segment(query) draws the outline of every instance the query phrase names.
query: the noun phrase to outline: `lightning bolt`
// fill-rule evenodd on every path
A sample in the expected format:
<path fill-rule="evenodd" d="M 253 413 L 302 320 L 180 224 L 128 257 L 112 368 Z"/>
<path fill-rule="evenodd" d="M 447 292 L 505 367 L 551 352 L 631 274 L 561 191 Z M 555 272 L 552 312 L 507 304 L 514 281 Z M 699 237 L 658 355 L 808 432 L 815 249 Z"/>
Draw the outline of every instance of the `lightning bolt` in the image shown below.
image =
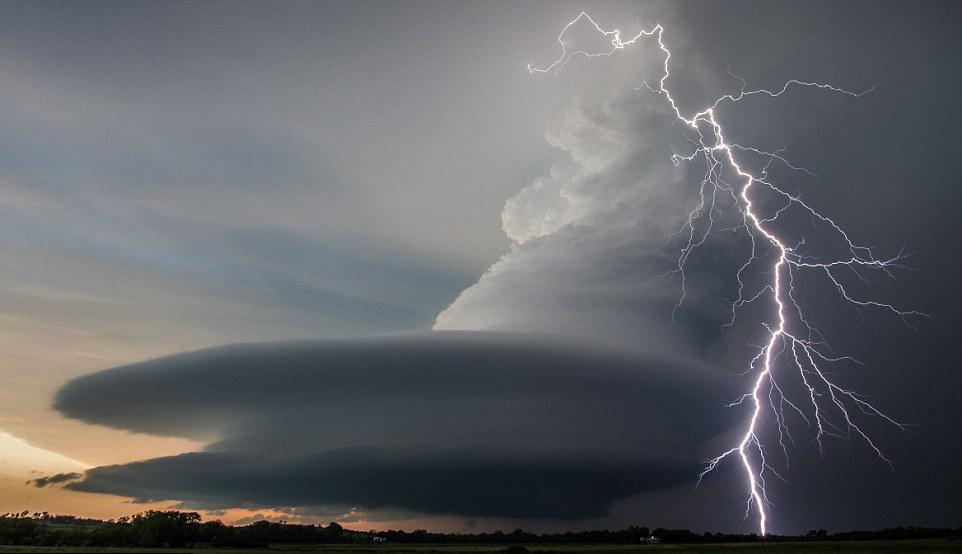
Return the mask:
<path fill-rule="evenodd" d="M 764 323 L 766 337 L 744 373 L 754 375 L 750 391 L 728 406 L 747 404 L 752 412 L 742 435 L 730 449 L 707 461 L 698 482 L 728 458 L 735 458 L 743 470 L 748 485 L 745 518 L 756 512 L 760 534 L 767 535 L 770 503 L 765 486 L 769 474 L 782 478 L 769 461 L 771 457 L 759 431 L 766 420 L 773 421 L 786 466 L 788 462 L 788 442 L 795 443 L 786 421 L 786 412 L 793 412 L 815 429 L 815 439 L 821 452 L 823 436 L 861 439 L 883 461 L 892 464 L 855 419 L 856 412 L 878 418 L 903 430 L 906 426 L 887 416 L 859 394 L 836 384 L 826 367 L 853 358 L 832 355 L 824 338 L 807 318 L 796 296 L 795 280 L 810 275 L 824 279 L 843 300 L 858 308 L 880 309 L 892 313 L 910 325 L 909 319 L 929 315 L 858 296 L 842 283 L 841 271 L 849 271 L 866 283 L 863 270 L 880 271 L 886 275 L 905 258 L 903 252 L 889 259 L 877 259 L 870 248 L 857 245 L 837 223 L 797 196 L 784 191 L 768 178 L 769 168 L 775 162 L 791 170 L 812 173 L 791 164 L 780 151 L 770 152 L 729 142 L 715 113 L 722 107 L 755 96 L 779 97 L 795 88 L 811 88 L 858 98 L 872 91 L 853 92 L 826 84 L 789 79 L 779 90 L 747 90 L 743 79 L 740 92 L 722 95 L 703 110 L 686 117 L 668 88 L 670 52 L 663 41 L 664 28 L 659 24 L 624 41 L 619 30 L 604 30 L 585 11 L 565 26 L 557 38 L 563 54 L 549 66 L 542 68 L 528 66 L 529 73 L 560 73 L 574 57 L 607 57 L 644 39 L 654 39 L 664 58 L 663 71 L 655 87 L 644 81 L 638 89 L 661 96 L 669 104 L 678 120 L 690 129 L 692 152 L 672 155 L 673 164 L 703 162 L 707 168 L 701 183 L 699 201 L 675 236 L 686 237 L 673 271 L 681 277 L 681 296 L 674 310 L 682 309 L 686 294 L 685 265 L 692 253 L 706 242 L 712 232 L 721 231 L 714 215 L 721 212 L 721 198 L 736 206 L 738 224 L 727 231 L 743 231 L 750 240 L 751 253 L 737 271 L 738 296 L 731 304 L 731 325 L 739 308 L 768 297 L 774 309 L 773 322 Z M 802 213 L 843 247 L 842 254 L 815 255 L 807 252 L 804 240 L 792 245 L 780 233 L 776 224 L 790 213 Z M 565 38 L 572 26 L 589 24 L 608 41 L 609 47 L 602 51 L 568 50 Z M 766 217 L 756 205 L 758 190 L 780 200 L 780 206 Z M 755 294 L 748 294 L 745 278 L 751 271 L 772 276 Z M 753 173 L 737 161 L 736 156 L 759 156 L 768 161 L 761 170 Z M 801 384 L 802 400 L 793 399 L 782 383 L 793 377 Z M 734 177 L 730 182 L 724 177 L 729 171 Z"/>

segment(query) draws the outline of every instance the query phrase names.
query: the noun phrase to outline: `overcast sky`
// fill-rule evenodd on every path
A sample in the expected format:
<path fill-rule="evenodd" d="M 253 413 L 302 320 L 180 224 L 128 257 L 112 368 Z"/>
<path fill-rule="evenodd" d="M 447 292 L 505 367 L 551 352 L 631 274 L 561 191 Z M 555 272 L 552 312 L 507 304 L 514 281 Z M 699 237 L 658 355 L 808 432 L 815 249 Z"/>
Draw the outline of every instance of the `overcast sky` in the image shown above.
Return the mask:
<path fill-rule="evenodd" d="M 582 10 L 627 36 L 661 22 L 672 65 L 668 86 L 686 114 L 742 87 L 779 89 L 790 78 L 870 92 L 858 98 L 810 88 L 719 107 L 718 116 L 732 142 L 781 154 L 812 174 L 774 165 L 770 175 L 885 259 L 905 251 L 904 267 L 851 285 L 864 296 L 933 315 L 906 321 L 882 310 L 847 306 L 830 287 L 799 281 L 799 299 L 837 353 L 863 362 L 835 367 L 840 381 L 907 426 L 906 433 L 876 417 L 859 420 L 891 462 L 889 466 L 859 439 L 827 439 L 820 453 L 811 428 L 794 418 L 795 445 L 772 465 L 789 481 L 770 480 L 772 532 L 782 533 L 907 525 L 956 526 L 962 517 L 960 366 L 960 220 L 962 41 L 960 10 L 950 2 L 7 2 L 0 3 L 0 463 L 0 511 L 37 510 L 108 518 L 171 505 L 238 522 L 261 516 L 371 527 L 557 530 L 640 525 L 753 532 L 754 518 L 744 519 L 745 483 L 735 464 L 726 464 L 695 488 L 704 459 L 725 450 L 744 427 L 746 411 L 723 407 L 751 386 L 744 372 L 763 336 L 764 306 L 750 307 L 726 327 L 747 242 L 733 233 L 714 234 L 688 265 L 683 304 L 673 233 L 698 202 L 699 170 L 670 158 L 691 145 L 662 97 L 638 87 L 659 78 L 664 56 L 650 40 L 610 58 L 576 59 L 559 74 L 528 74 L 527 64 L 548 65 L 561 54 L 557 33 Z M 791 219 L 782 231 L 797 243 L 818 244 L 811 222 Z"/>

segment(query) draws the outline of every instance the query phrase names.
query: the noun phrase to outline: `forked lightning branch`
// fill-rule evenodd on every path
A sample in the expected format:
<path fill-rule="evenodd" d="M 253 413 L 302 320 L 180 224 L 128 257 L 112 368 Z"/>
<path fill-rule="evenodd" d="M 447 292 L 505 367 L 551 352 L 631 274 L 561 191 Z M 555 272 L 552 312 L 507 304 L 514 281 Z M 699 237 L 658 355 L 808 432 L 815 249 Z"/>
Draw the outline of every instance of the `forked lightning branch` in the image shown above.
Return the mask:
<path fill-rule="evenodd" d="M 718 228 L 714 217 L 723 199 L 737 209 L 737 230 L 747 236 L 752 247 L 736 274 L 738 295 L 732 302 L 732 320 L 740 308 L 756 301 L 770 301 L 773 311 L 763 324 L 767 332 L 756 355 L 746 363 L 745 373 L 751 376 L 751 388 L 730 406 L 748 405 L 750 414 L 732 447 L 707 461 L 698 481 L 731 458 L 742 467 L 747 488 L 746 517 L 755 513 L 761 535 L 768 534 L 770 506 L 765 480 L 779 476 L 771 462 L 770 446 L 764 443 L 761 430 L 766 423 L 777 430 L 779 447 L 788 461 L 787 441 L 792 441 L 786 418 L 791 412 L 814 428 L 820 450 L 824 436 L 858 437 L 882 459 L 889 461 L 854 416 L 856 412 L 902 427 L 854 391 L 837 385 L 828 367 L 851 358 L 831 354 L 823 337 L 815 328 L 798 301 L 797 283 L 802 279 L 823 279 L 842 299 L 858 307 L 881 309 L 904 318 L 927 315 L 856 295 L 845 284 L 840 272 L 878 271 L 887 274 L 902 258 L 901 254 L 889 259 L 878 259 L 869 248 L 857 245 L 839 225 L 796 195 L 788 193 L 769 177 L 768 165 L 778 162 L 793 170 L 803 170 L 793 166 L 780 154 L 731 143 L 715 114 L 726 106 L 756 95 L 778 97 L 797 87 L 819 88 L 828 93 L 859 97 L 873 89 L 855 93 L 825 84 L 790 79 L 778 90 L 746 90 L 721 96 L 697 113 L 684 115 L 668 87 L 671 53 L 663 41 L 664 28 L 659 24 L 624 41 L 618 30 L 605 30 L 584 12 L 564 27 L 557 39 L 563 49 L 560 57 L 546 68 L 527 67 L 531 73 L 560 73 L 572 59 L 609 56 L 643 41 L 654 42 L 664 59 L 663 70 L 656 87 L 643 83 L 639 90 L 661 96 L 688 130 L 692 145 L 689 153 L 673 155 L 673 163 L 703 163 L 706 168 L 698 200 L 677 234 L 685 237 L 674 271 L 681 276 L 680 308 L 685 298 L 685 269 L 688 259 Z M 844 253 L 814 253 L 782 236 L 778 227 L 789 210 L 803 213 L 842 244 Z M 602 34 L 610 46 L 602 51 L 567 50 L 566 37 L 576 23 Z M 769 160 L 762 171 L 753 172 L 738 161 L 746 152 Z M 769 214 L 756 207 L 762 194 L 780 199 L 781 207 Z M 748 293 L 745 282 L 749 276 L 770 276 L 758 292 Z M 782 383 L 791 379 L 799 383 L 802 394 L 790 394 Z"/>

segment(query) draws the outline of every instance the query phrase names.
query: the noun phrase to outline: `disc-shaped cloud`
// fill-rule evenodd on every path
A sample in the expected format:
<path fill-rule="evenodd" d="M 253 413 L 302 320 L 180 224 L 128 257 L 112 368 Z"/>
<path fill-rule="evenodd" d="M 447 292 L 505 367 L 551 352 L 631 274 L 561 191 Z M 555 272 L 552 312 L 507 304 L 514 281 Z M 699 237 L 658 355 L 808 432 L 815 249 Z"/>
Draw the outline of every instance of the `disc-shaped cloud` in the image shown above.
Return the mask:
<path fill-rule="evenodd" d="M 603 515 L 612 500 L 692 480 L 701 460 L 696 449 L 727 426 L 718 395 L 731 390 L 715 370 L 691 362 L 609 350 L 537 336 L 490 333 L 436 332 L 383 338 L 236 345 L 176 355 L 99 372 L 70 381 L 58 394 L 55 407 L 69 417 L 132 431 L 212 440 L 204 451 L 91 470 L 67 488 L 141 498 L 205 502 L 209 507 L 347 505 L 365 508 L 397 507 L 424 513 L 487 516 L 577 518 Z"/>

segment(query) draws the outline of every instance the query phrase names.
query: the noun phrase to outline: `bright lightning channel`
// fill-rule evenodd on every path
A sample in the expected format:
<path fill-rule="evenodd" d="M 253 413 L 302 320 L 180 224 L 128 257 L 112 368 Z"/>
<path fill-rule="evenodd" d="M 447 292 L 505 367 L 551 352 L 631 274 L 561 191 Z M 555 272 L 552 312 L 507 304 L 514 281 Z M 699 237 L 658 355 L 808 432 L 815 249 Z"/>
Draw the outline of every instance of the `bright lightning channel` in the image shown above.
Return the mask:
<path fill-rule="evenodd" d="M 809 171 L 791 165 L 779 152 L 768 152 L 729 142 L 715 114 L 719 106 L 759 95 L 778 97 L 794 87 L 809 87 L 858 98 L 875 88 L 856 93 L 822 83 L 788 80 L 779 90 L 745 90 L 744 81 L 739 93 L 722 95 L 708 107 L 688 117 L 683 114 L 667 86 L 671 54 L 663 41 L 663 27 L 659 24 L 624 41 L 619 30 L 603 30 L 585 11 L 563 28 L 557 39 L 562 46 L 562 56 L 545 68 L 528 66 L 529 73 L 560 73 L 575 56 L 590 58 L 612 55 L 646 37 L 653 37 L 664 56 L 663 72 L 656 88 L 644 83 L 639 87 L 665 98 L 679 120 L 695 131 L 694 148 L 690 155 L 673 154 L 672 163 L 704 161 L 708 168 L 701 184 L 700 200 L 677 234 L 687 234 L 687 243 L 681 250 L 674 272 L 680 274 L 682 291 L 676 311 L 685 300 L 685 264 L 692 252 L 705 242 L 714 229 L 717 195 L 729 195 L 742 219 L 735 229 L 743 229 L 751 241 L 751 253 L 737 272 L 738 296 L 732 303 L 732 323 L 739 308 L 767 296 L 774 302 L 774 324 L 764 324 L 768 336 L 744 373 L 756 373 L 751 390 L 729 406 L 750 402 L 751 415 L 737 445 L 707 461 L 698 482 L 731 456 L 738 458 L 748 484 L 745 518 L 755 509 L 761 535 L 767 535 L 770 503 L 766 489 L 767 472 L 782 478 L 769 463 L 759 431 L 766 416 L 773 417 L 786 463 L 788 459 L 785 437 L 792 441 L 784 411 L 791 410 L 816 429 L 816 441 L 821 451 L 823 436 L 859 437 L 885 462 L 892 464 L 852 417 L 852 410 L 880 418 L 898 427 L 905 427 L 874 407 L 858 393 L 838 386 L 824 369 L 825 365 L 853 358 L 830 355 L 822 335 L 807 320 L 795 296 L 795 278 L 803 273 L 822 275 L 843 299 L 857 307 L 881 308 L 906 320 L 912 316 L 929 317 L 921 312 L 901 310 L 890 304 L 862 299 L 852 295 L 839 279 L 838 270 L 850 270 L 863 280 L 860 269 L 888 272 L 905 257 L 901 254 L 889 259 L 877 259 L 869 248 L 856 245 L 841 227 L 797 196 L 785 192 L 767 179 L 769 166 L 776 161 L 792 170 Z M 772 224 L 789 209 L 803 210 L 810 218 L 831 230 L 845 247 L 845 256 L 827 261 L 802 252 L 777 234 Z M 611 43 L 604 51 L 567 50 L 565 35 L 580 21 L 591 25 Z M 767 243 L 776 255 L 768 271 L 772 280 L 754 296 L 746 296 L 743 275 L 757 264 L 765 264 L 758 243 Z M 754 189 L 764 187 L 784 201 L 784 205 L 768 218 L 759 214 L 752 201 Z M 796 375 L 807 393 L 806 404 L 788 398 L 776 378 L 783 374 Z M 736 159 L 736 152 L 763 156 L 769 160 L 758 176 L 741 166 Z M 725 166 L 732 169 L 741 185 L 733 185 L 721 178 Z M 789 363 L 775 366 L 781 356 Z M 707 218 L 700 232 L 697 224 Z"/>

